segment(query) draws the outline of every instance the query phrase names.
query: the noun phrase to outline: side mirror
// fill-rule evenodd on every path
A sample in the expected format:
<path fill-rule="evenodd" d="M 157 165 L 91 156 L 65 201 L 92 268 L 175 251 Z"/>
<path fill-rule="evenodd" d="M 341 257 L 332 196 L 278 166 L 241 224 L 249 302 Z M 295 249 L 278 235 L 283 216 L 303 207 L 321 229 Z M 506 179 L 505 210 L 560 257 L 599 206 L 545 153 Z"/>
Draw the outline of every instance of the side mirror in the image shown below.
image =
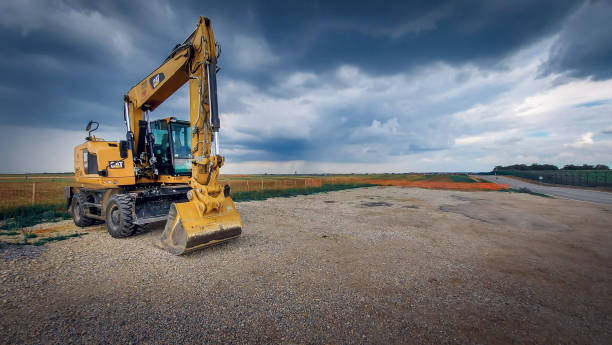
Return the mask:
<path fill-rule="evenodd" d="M 87 125 L 86 130 L 88 132 L 97 130 L 99 126 L 99 123 L 95 121 L 89 121 Z M 92 128 L 95 123 L 96 127 L 92 130 Z"/>
<path fill-rule="evenodd" d="M 128 152 L 129 146 L 127 141 L 126 140 L 122 140 L 119 144 L 120 157 L 123 159 L 127 158 L 128 156 Z"/>
<path fill-rule="evenodd" d="M 89 121 L 86 127 L 86 131 L 88 132 L 88 137 L 85 139 L 87 140 L 92 140 L 91 133 L 92 132 L 98 129 L 99 125 L 99 123 L 95 121 Z M 94 124 L 95 126 L 95 128 L 91 128 L 93 127 Z"/>

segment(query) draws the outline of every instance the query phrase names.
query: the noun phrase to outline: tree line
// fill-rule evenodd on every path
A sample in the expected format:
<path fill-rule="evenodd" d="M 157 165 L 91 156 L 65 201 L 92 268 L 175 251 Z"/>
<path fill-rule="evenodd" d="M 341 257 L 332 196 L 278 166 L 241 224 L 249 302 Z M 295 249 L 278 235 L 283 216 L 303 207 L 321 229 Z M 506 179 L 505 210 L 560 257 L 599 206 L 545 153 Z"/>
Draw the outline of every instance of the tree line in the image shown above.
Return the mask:
<path fill-rule="evenodd" d="M 571 164 L 563 166 L 561 169 L 555 165 L 549 164 L 539 164 L 535 163 L 530 165 L 522 164 L 517 164 L 506 166 L 496 166 L 492 171 L 516 170 L 523 171 L 546 170 L 607 170 L 611 169 L 606 165 L 602 164 L 592 165 L 585 164 L 581 165 L 575 165 Z"/>

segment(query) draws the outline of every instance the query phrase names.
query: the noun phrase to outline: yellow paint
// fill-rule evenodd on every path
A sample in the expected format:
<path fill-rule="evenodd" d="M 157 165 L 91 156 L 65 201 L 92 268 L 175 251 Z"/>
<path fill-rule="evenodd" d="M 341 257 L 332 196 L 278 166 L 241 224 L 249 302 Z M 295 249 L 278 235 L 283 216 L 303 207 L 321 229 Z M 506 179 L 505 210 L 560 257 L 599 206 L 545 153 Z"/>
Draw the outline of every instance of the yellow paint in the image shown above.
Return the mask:
<path fill-rule="evenodd" d="M 128 153 L 128 157 L 124 159 L 120 158 L 119 147 L 119 142 L 102 141 L 102 139 L 95 138 L 77 146 L 74 151 L 75 182 L 90 185 L 98 185 L 106 187 L 114 187 L 135 184 L 134 167 L 131 152 Z M 98 171 L 106 170 L 108 174 L 106 177 L 95 174 L 87 174 L 84 167 L 84 151 L 97 155 L 97 161 Z M 120 169 L 114 169 L 108 168 L 110 161 L 123 161 L 124 167 Z"/>
<path fill-rule="evenodd" d="M 223 188 L 217 181 L 219 170 L 224 162 L 224 157 L 211 154 L 212 129 L 210 123 L 211 116 L 209 107 L 206 69 L 209 63 L 217 58 L 216 44 L 210 20 L 200 16 L 196 30 L 184 41 L 193 48 L 191 58 L 189 53 L 191 49 L 182 49 L 168 59 L 140 82 L 130 89 L 124 99 L 128 104 L 130 126 L 135 138 L 135 155 L 139 156 L 136 145 L 140 136 L 138 122 L 143 119 L 144 113 L 141 107 L 146 104 L 150 106 L 150 110 L 154 110 L 184 84 L 189 82 L 190 107 L 190 125 L 197 128 L 191 136 L 192 157 L 192 176 L 158 176 L 148 173 L 143 176 L 135 176 L 131 151 L 123 161 L 125 166 L 121 169 L 105 169 L 111 161 L 121 161 L 118 142 L 109 142 L 94 138 L 76 147 L 74 155 L 76 182 L 89 188 L 116 188 L 141 184 L 188 184 L 192 189 L 189 194 L 190 202 L 175 204 L 172 208 L 176 214 L 168 222 L 164 234 L 171 237 L 176 227 L 180 224 L 184 229 L 186 247 L 172 251 L 178 254 L 223 241 L 238 236 L 242 227 L 242 223 L 230 197 L 224 195 Z M 85 174 L 82 154 L 86 151 L 97 154 L 98 171 L 107 170 L 108 176 Z M 231 229 L 227 238 L 218 238 L 205 242 L 201 242 L 213 232 L 217 238 L 225 229 Z M 149 162 L 145 162 L 137 168 L 146 168 Z M 169 249 L 169 241 L 164 245 L 162 240 L 162 245 Z"/>

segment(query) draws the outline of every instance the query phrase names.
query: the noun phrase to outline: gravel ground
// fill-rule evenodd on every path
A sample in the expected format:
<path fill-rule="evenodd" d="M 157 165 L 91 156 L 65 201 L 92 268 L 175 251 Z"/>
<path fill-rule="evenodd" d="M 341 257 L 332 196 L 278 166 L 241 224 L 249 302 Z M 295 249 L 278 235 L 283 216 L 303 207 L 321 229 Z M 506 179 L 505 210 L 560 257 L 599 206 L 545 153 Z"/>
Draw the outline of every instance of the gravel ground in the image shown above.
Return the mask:
<path fill-rule="evenodd" d="M 240 203 L 236 205 L 245 222 L 241 238 L 178 258 L 151 245 L 163 225 L 157 225 L 148 233 L 121 240 L 111 238 L 100 225 L 85 229 L 87 236 L 49 244 L 40 250 L 26 247 L 0 249 L 0 329 L 3 343 L 332 343 L 440 343 L 521 344 L 542 343 L 607 344 L 612 338 L 612 206 L 502 192 L 461 192 L 392 187 L 374 187 L 323 194 Z"/>

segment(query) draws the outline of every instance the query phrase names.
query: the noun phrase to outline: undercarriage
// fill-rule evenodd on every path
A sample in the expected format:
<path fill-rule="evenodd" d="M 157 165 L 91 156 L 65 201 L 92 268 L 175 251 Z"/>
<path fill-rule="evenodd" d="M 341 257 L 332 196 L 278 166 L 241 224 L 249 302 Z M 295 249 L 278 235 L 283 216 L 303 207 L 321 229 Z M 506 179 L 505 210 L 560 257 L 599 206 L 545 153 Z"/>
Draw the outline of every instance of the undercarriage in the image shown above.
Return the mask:
<path fill-rule="evenodd" d="M 66 187 L 65 196 L 69 210 L 78 226 L 87 226 L 102 221 L 106 222 L 112 237 L 127 237 L 139 232 L 142 227 L 147 224 L 166 220 L 172 203 L 188 202 L 187 193 L 191 188 L 187 185 L 149 185 L 119 188 L 104 188 Z"/>

